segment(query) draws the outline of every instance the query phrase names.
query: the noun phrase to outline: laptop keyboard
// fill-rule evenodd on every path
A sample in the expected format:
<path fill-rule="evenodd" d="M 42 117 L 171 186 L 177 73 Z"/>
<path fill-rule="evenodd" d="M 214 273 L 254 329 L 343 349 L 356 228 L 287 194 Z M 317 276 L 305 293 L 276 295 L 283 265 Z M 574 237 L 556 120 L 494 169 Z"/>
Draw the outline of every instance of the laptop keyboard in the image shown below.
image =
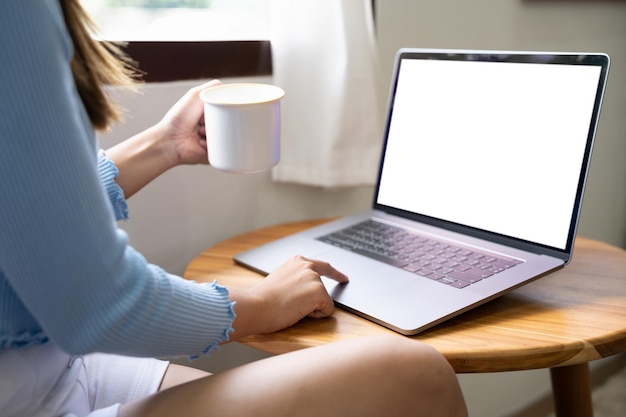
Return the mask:
<path fill-rule="evenodd" d="M 456 288 L 464 288 L 472 284 L 495 275 L 522 262 L 521 261 L 497 256 L 440 240 L 429 238 L 412 233 L 402 228 L 371 220 L 367 220 L 349 227 L 317 238 L 317 240 L 360 254 Z"/>

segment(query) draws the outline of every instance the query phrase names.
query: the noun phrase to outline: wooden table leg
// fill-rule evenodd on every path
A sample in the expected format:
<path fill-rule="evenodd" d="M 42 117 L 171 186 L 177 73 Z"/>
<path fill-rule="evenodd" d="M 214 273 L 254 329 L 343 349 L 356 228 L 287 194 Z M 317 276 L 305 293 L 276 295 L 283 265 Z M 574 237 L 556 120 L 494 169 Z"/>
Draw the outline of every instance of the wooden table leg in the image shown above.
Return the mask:
<path fill-rule="evenodd" d="M 582 364 L 551 368 L 551 377 L 556 417 L 593 417 L 593 409 L 591 395 L 591 391 L 589 367 L 587 362 Z"/>

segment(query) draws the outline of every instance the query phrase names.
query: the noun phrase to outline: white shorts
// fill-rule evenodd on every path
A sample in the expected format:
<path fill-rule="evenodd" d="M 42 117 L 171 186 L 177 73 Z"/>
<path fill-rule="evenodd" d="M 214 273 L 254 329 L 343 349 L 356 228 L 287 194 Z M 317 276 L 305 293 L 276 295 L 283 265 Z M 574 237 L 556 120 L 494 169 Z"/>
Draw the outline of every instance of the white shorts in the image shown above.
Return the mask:
<path fill-rule="evenodd" d="M 0 353 L 0 416 L 5 417 L 29 416 L 34 417 L 115 417 L 121 404 L 150 395 L 157 391 L 169 363 L 161 360 L 118 356 L 105 354 L 91 354 L 83 356 L 70 356 L 51 343 L 19 349 L 10 349 Z"/>

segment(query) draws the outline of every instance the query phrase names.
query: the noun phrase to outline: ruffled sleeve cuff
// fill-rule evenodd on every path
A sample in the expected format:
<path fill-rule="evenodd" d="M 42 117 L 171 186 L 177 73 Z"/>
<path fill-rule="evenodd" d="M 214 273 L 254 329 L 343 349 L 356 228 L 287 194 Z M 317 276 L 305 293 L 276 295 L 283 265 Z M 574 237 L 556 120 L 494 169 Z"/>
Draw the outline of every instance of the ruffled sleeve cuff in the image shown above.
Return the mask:
<path fill-rule="evenodd" d="M 212 327 L 216 328 L 214 341 L 203 350 L 204 355 L 209 355 L 211 351 L 219 348 L 220 344 L 228 341 L 230 334 L 234 332 L 232 324 L 236 316 L 234 309 L 236 303 L 230 301 L 228 289 L 219 285 L 215 281 L 211 283 L 205 283 L 199 284 L 205 289 L 212 292 L 211 298 L 213 299 L 209 310 Z M 198 355 L 188 355 L 187 358 L 191 361 L 198 359 Z"/>
<path fill-rule="evenodd" d="M 127 203 L 122 189 L 114 179 L 119 175 L 119 171 L 111 159 L 107 157 L 104 151 L 101 148 L 98 152 L 97 168 L 100 179 L 106 191 L 112 206 L 115 216 L 117 220 L 127 220 L 129 217 Z"/>
<path fill-rule="evenodd" d="M 229 341 L 229 335 L 234 332 L 232 325 L 236 315 L 234 309 L 236 302 L 231 301 L 228 289 L 226 287 L 219 285 L 216 281 L 204 284 L 215 291 L 215 292 L 221 300 L 220 304 L 222 307 L 221 319 L 223 323 L 223 330 L 218 340 L 215 344 L 209 346 L 204 352 L 206 354 L 220 346 L 218 344 Z"/>

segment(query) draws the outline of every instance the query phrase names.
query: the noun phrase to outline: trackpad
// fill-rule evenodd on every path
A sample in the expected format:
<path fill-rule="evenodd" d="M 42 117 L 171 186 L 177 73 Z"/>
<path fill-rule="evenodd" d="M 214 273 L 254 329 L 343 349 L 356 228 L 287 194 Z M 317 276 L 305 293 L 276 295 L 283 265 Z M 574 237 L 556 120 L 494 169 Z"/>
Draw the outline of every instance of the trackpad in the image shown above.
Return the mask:
<path fill-rule="evenodd" d="M 359 304 L 364 300 L 378 299 L 381 295 L 398 286 L 414 280 L 415 276 L 399 268 L 387 265 L 360 255 L 338 249 L 332 249 L 317 256 L 318 259 L 328 262 L 336 269 L 347 275 L 350 280 L 347 284 L 339 284 L 334 280 L 323 277 L 322 280 L 329 293 L 335 300 L 348 305 Z"/>

